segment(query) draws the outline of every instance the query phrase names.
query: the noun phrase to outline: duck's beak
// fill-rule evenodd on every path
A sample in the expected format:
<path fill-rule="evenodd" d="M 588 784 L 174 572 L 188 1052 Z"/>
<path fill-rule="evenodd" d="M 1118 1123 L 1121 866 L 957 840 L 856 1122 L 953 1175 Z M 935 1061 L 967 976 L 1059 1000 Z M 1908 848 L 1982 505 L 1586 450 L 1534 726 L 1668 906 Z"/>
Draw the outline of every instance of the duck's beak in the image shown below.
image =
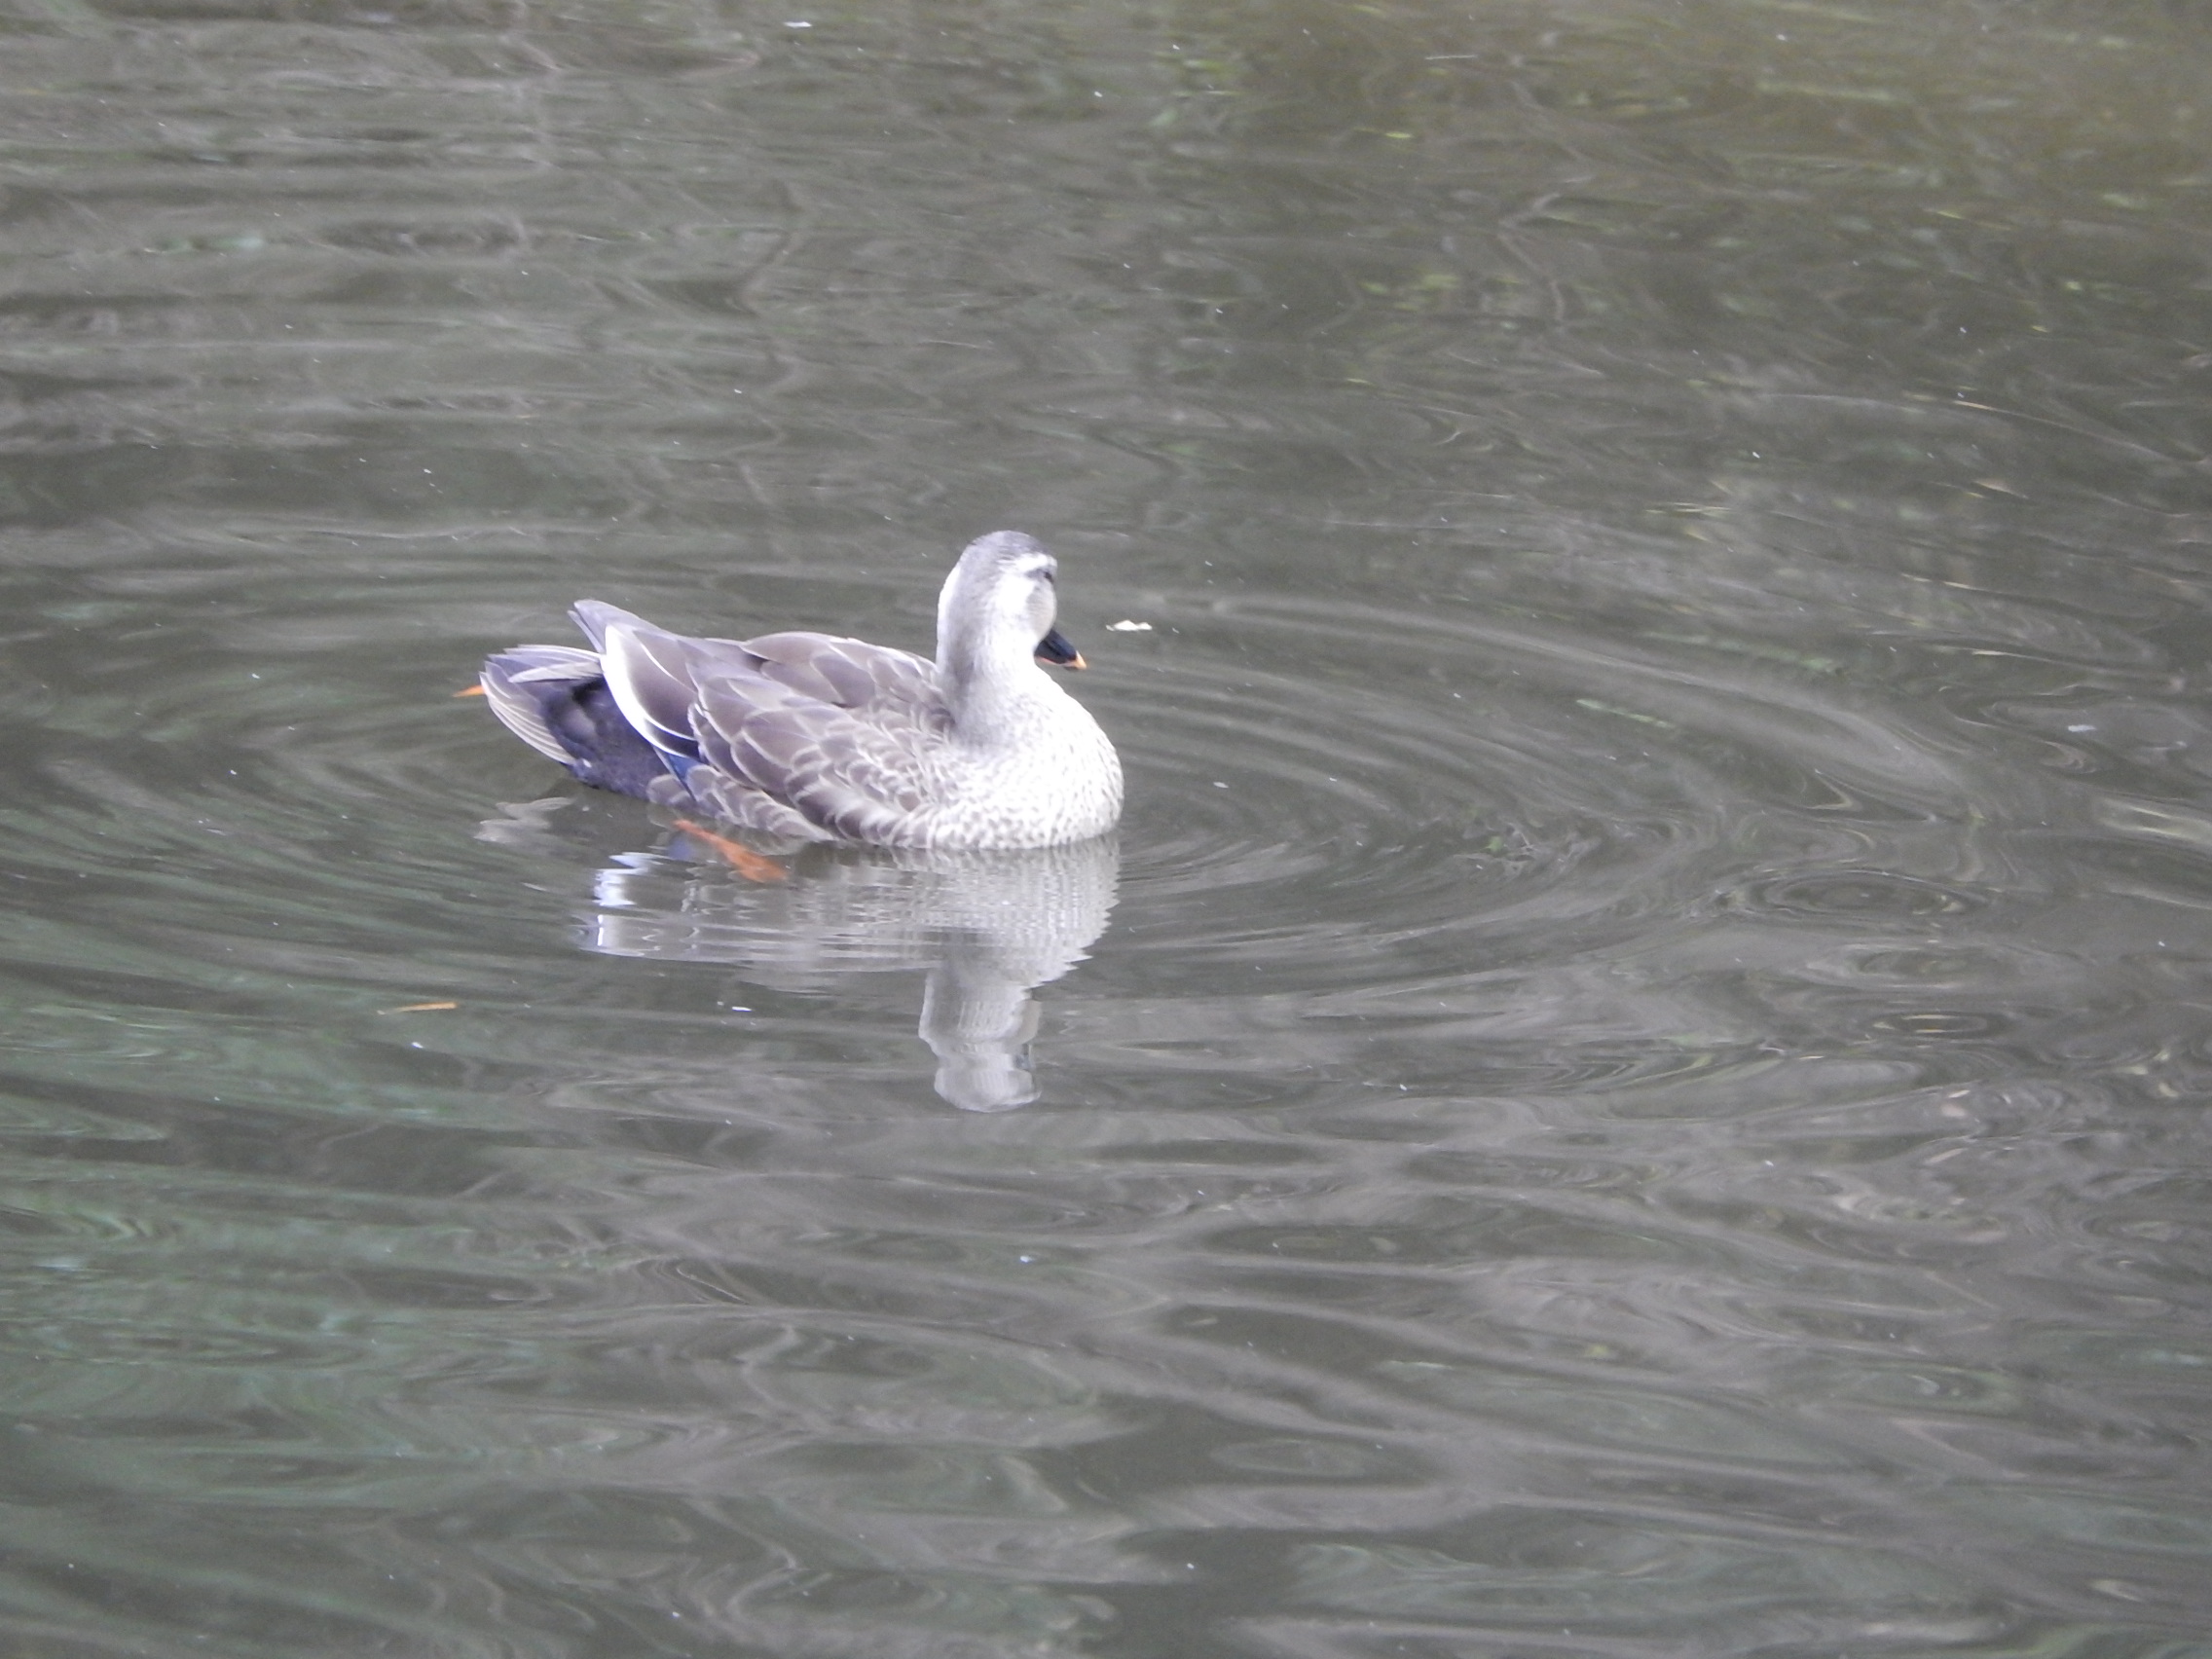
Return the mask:
<path fill-rule="evenodd" d="M 1073 670 L 1082 670 L 1088 666 L 1083 656 L 1056 628 L 1047 634 L 1035 648 L 1035 655 L 1040 661 Z"/>

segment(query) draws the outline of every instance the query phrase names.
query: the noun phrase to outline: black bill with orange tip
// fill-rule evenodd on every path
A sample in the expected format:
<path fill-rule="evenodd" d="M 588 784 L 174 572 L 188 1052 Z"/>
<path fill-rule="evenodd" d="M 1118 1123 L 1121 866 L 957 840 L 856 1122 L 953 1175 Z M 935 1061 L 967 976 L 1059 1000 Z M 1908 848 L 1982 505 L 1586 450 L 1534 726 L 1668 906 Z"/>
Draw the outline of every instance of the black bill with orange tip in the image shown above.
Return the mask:
<path fill-rule="evenodd" d="M 1035 656 L 1042 661 L 1072 670 L 1080 670 L 1088 667 L 1085 658 L 1056 628 L 1047 634 L 1035 647 Z"/>

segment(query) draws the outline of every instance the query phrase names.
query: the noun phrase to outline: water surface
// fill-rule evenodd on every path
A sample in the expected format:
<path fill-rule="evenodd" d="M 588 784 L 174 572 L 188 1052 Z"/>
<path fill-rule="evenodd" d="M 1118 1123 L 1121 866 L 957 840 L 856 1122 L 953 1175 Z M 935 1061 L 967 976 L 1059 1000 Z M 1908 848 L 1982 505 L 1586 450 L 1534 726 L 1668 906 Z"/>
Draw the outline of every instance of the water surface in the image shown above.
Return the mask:
<path fill-rule="evenodd" d="M 1823 4 L 589 5 L 17 4 L 0 8 L 0 573 L 10 652 L 5 1056 L 0 1626 L 24 1655 L 921 1656 L 2184 1659 L 2212 1654 L 2212 1292 L 2205 1100 L 2211 1083 L 2212 37 L 2196 8 L 2140 0 Z M 558 638 L 587 593 L 705 633 L 807 625 L 927 649 L 937 583 L 963 540 L 1002 526 L 1053 545 L 1085 697 L 1123 747 L 1132 801 L 1110 847 L 973 866 L 825 849 L 764 886 L 634 803 L 572 788 L 456 691 L 487 648 Z"/>

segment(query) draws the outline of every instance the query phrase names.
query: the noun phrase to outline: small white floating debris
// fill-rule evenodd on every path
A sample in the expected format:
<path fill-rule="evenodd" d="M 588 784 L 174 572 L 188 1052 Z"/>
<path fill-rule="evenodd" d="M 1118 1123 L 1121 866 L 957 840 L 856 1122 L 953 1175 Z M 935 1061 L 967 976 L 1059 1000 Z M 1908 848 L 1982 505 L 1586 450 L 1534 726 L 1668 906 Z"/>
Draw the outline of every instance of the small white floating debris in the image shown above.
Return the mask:
<path fill-rule="evenodd" d="M 1117 632 L 1138 632 L 1153 631 L 1153 624 L 1125 618 L 1106 625 L 1106 631 Z"/>

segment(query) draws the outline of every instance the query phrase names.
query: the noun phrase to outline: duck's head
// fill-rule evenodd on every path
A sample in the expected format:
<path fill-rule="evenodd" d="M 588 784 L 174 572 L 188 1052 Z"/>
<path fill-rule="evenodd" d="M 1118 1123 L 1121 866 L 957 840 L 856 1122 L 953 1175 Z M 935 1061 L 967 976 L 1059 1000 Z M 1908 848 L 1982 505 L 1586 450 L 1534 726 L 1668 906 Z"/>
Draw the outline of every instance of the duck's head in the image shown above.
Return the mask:
<path fill-rule="evenodd" d="M 1039 542 L 1021 532 L 999 531 L 980 537 L 968 545 L 941 590 L 939 610 L 940 661 L 945 662 L 949 653 L 974 658 L 1035 656 L 1039 660 L 1073 669 L 1086 667 L 1083 657 L 1056 628 L 1055 558 Z"/>

